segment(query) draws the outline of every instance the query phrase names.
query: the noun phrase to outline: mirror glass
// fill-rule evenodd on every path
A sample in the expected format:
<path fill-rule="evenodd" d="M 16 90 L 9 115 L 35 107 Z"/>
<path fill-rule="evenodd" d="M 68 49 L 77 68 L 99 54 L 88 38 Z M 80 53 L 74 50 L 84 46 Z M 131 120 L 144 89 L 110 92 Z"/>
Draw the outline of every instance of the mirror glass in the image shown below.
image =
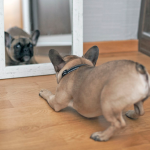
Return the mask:
<path fill-rule="evenodd" d="M 5 31 L 4 36 L 5 34 L 5 54 L 6 66 L 23 65 L 35 64 L 44 63 L 48 63 L 50 62 L 48 54 L 50 49 L 56 49 L 62 56 L 66 55 L 71 54 L 72 42 L 72 0 L 10 0 L 4 0 L 4 23 Z"/>

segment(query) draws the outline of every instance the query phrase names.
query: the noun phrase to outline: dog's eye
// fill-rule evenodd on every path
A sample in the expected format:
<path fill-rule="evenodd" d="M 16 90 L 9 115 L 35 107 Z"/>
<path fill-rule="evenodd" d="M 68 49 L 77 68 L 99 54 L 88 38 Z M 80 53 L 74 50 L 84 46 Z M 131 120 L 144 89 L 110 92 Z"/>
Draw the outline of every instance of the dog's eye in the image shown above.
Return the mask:
<path fill-rule="evenodd" d="M 30 43 L 29 46 L 31 48 L 34 46 Z"/>
<path fill-rule="evenodd" d="M 20 46 L 22 45 L 18 44 L 17 43 L 16 48 L 20 49 L 22 47 Z"/>

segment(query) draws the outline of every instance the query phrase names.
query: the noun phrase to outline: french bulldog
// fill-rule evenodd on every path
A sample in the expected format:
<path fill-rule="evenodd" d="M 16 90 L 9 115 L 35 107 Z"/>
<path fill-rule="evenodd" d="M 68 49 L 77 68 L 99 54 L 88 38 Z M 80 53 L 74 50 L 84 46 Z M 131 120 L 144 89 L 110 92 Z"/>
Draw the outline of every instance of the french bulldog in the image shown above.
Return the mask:
<path fill-rule="evenodd" d="M 150 95 L 150 79 L 149 75 L 144 66 L 136 62 L 129 60 L 119 60 L 111 61 L 95 67 L 99 54 L 99 50 L 97 46 L 94 46 L 87 51 L 83 57 L 79 57 L 73 55 L 62 57 L 60 55 L 57 51 L 53 49 L 49 51 L 49 56 L 52 63 L 56 72 L 57 81 L 58 83 L 55 95 L 54 95 L 49 91 L 45 89 L 41 90 L 39 94 L 41 97 L 47 101 L 51 108 L 58 112 L 68 106 L 69 106 L 76 110 L 80 114 L 85 117 L 90 118 L 99 116 L 103 115 L 108 122 L 110 122 L 110 126 L 104 131 L 96 132 L 91 135 L 91 138 L 96 141 L 106 141 L 110 139 L 114 134 L 116 130 L 120 129 L 126 126 L 126 123 L 123 117 L 122 113 L 124 109 L 131 105 L 134 105 L 134 110 L 130 110 L 126 112 L 126 116 L 132 119 L 136 119 L 140 116 L 144 115 L 143 103 Z"/>
<path fill-rule="evenodd" d="M 33 50 L 36 45 L 37 42 L 40 35 L 40 34 L 39 30 L 35 30 L 32 34 L 33 35 L 30 35 L 20 28 L 16 27 L 12 27 L 6 32 L 5 33 L 5 52 L 6 66 L 18 65 L 22 65 L 35 63 L 34 58 L 34 52 Z"/>

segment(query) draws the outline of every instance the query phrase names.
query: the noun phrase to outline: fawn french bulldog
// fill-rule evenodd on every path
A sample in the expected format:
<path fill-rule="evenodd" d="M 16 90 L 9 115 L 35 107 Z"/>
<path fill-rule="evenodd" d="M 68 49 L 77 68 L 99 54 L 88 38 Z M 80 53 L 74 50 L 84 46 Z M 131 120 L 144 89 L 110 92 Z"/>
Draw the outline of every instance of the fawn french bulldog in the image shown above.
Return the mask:
<path fill-rule="evenodd" d="M 33 35 L 30 35 L 20 28 L 16 27 L 12 27 L 6 32 L 5 33 L 5 52 L 6 64 L 7 66 L 18 65 L 31 64 L 35 63 L 34 56 L 34 52 L 33 50 L 36 45 L 37 42 L 40 35 L 40 34 L 39 30 L 35 30 L 32 34 Z"/>
<path fill-rule="evenodd" d="M 134 104 L 134 110 L 130 110 L 126 112 L 126 116 L 132 119 L 136 119 L 144 114 L 143 103 L 150 95 L 150 86 L 149 75 L 144 66 L 138 63 L 128 60 L 117 60 L 108 62 L 96 67 L 95 67 L 99 54 L 99 50 L 97 46 L 93 46 L 95 47 L 90 48 L 83 57 L 80 57 L 72 55 L 61 57 L 57 51 L 53 49 L 49 51 L 49 56 L 51 61 L 55 68 L 58 85 L 54 96 L 50 91 L 44 89 L 40 91 L 39 95 L 46 100 L 51 107 L 56 111 L 59 111 L 68 106 L 69 106 L 76 110 L 80 114 L 88 118 L 96 117 L 102 115 L 105 117 L 108 122 L 110 122 L 110 126 L 105 130 L 100 132 L 96 132 L 91 135 L 91 138 L 96 141 L 106 141 L 110 139 L 113 135 L 116 130 L 125 127 L 126 125 L 125 121 L 122 115 L 122 111 L 127 107 Z"/>

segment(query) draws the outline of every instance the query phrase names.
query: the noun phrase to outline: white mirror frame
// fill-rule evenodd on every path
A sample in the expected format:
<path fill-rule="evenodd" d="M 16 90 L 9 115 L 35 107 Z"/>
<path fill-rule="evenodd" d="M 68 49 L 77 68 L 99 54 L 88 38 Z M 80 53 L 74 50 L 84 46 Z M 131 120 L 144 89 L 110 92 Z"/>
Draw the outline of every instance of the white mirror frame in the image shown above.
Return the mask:
<path fill-rule="evenodd" d="M 53 67 L 51 63 L 35 64 L 31 65 L 13 66 L 5 66 L 5 55 L 4 36 L 4 0 L 1 0 L 0 3 L 0 79 L 15 78 L 22 77 L 37 76 L 44 75 L 55 74 L 54 68 Z M 72 16 L 73 14 L 72 33 L 72 53 L 73 55 L 82 56 L 83 54 L 83 0 L 73 0 L 73 11 Z"/>

